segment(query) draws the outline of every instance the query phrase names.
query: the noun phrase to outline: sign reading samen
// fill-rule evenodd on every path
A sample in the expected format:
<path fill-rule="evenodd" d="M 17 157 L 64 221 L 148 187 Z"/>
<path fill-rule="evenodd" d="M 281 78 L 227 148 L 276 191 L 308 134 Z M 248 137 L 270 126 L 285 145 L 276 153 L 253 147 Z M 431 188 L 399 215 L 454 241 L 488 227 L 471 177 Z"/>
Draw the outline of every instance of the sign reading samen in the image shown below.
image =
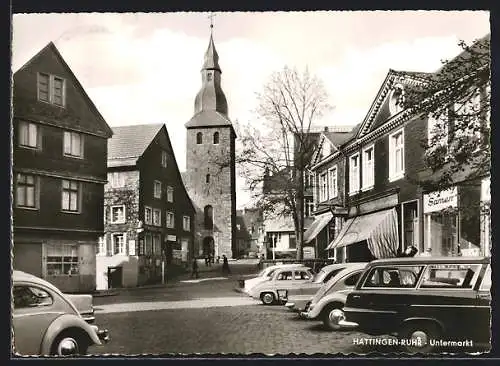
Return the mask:
<path fill-rule="evenodd" d="M 424 213 L 428 213 L 433 212 L 440 211 L 450 207 L 457 207 L 458 203 L 458 193 L 457 186 L 449 189 L 431 193 L 423 195 L 423 209 Z"/>

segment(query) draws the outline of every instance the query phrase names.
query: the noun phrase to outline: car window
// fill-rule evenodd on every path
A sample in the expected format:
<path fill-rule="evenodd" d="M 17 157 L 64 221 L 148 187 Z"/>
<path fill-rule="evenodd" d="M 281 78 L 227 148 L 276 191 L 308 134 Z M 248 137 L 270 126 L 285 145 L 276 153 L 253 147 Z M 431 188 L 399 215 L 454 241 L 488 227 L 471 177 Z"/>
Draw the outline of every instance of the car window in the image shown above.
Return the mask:
<path fill-rule="evenodd" d="M 347 277 L 344 281 L 345 286 L 355 286 L 358 281 L 362 273 L 363 272 L 358 272 Z"/>
<path fill-rule="evenodd" d="M 424 274 L 420 288 L 472 288 L 477 279 L 481 265 L 479 264 L 432 264 L 427 267 Z"/>
<path fill-rule="evenodd" d="M 389 267 L 377 267 L 372 269 L 366 279 L 362 287 L 373 287 L 396 288 L 411 288 L 416 286 L 423 268 L 423 266 L 391 266 Z"/>
<path fill-rule="evenodd" d="M 332 271 L 326 275 L 322 282 L 325 283 L 327 282 L 342 270 L 345 268 L 340 268 Z"/>
<path fill-rule="evenodd" d="M 272 277 L 276 270 L 274 269 L 275 270 L 271 270 L 267 275 L 267 277 Z"/>
<path fill-rule="evenodd" d="M 489 264 L 484 275 L 484 277 L 480 287 L 480 290 L 486 291 L 490 291 L 491 287 L 491 267 Z"/>
<path fill-rule="evenodd" d="M 311 274 L 306 271 L 295 271 L 295 280 L 309 280 L 311 278 Z"/>
<path fill-rule="evenodd" d="M 49 293 L 42 289 L 36 287 L 28 286 L 15 286 L 13 290 L 14 308 L 22 308 L 43 306 L 47 306 L 53 304 L 53 300 Z"/>
<path fill-rule="evenodd" d="M 285 271 L 287 272 L 282 272 L 278 274 L 277 279 L 278 280 L 292 280 L 293 278 L 293 276 L 292 271 Z"/>

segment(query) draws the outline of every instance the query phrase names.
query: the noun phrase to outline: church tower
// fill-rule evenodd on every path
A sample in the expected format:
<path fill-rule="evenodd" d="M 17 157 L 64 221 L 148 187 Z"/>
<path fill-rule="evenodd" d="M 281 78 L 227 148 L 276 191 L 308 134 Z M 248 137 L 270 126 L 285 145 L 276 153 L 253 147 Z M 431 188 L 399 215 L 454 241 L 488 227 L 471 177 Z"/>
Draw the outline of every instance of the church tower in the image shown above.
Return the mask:
<path fill-rule="evenodd" d="M 194 227 L 194 255 L 205 255 L 210 254 L 216 257 L 225 254 L 229 259 L 235 255 L 235 226 L 236 206 L 235 175 L 235 132 L 228 115 L 228 107 L 225 95 L 221 87 L 221 69 L 219 65 L 219 59 L 211 33 L 208 47 L 206 51 L 201 72 L 202 85 L 200 90 L 196 96 L 194 104 L 194 116 L 185 125 L 187 130 L 186 187 L 197 211 Z"/>

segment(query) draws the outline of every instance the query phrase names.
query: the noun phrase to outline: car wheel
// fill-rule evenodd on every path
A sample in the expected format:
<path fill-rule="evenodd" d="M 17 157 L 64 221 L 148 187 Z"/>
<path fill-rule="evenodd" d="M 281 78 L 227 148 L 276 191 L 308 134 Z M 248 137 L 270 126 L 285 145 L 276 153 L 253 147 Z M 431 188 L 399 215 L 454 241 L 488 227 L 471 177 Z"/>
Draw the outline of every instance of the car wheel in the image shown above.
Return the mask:
<path fill-rule="evenodd" d="M 341 329 L 340 321 L 346 319 L 343 310 L 343 304 L 332 304 L 327 307 L 323 313 L 322 319 L 324 325 L 327 329 L 332 331 Z"/>
<path fill-rule="evenodd" d="M 271 305 L 275 303 L 275 297 L 273 293 L 271 292 L 267 292 L 260 295 L 261 299 L 261 300 L 264 305 Z"/>
<path fill-rule="evenodd" d="M 436 348 L 430 344 L 430 340 L 434 339 L 438 339 L 441 333 L 437 325 L 430 322 L 415 322 L 404 325 L 398 334 L 398 337 L 404 350 L 409 353 L 430 353 Z"/>
<path fill-rule="evenodd" d="M 78 355 L 85 355 L 89 346 L 88 340 L 86 339 L 87 337 L 75 331 L 65 331 L 58 336 L 53 343 L 51 350 L 51 355 L 65 356 Z"/>

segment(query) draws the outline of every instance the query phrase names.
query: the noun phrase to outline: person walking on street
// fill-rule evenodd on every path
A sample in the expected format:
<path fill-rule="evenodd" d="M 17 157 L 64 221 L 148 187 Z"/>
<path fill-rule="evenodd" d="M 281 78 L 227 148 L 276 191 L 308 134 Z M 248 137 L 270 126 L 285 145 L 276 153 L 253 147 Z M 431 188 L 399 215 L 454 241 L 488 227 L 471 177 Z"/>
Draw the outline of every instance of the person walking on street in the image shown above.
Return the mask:
<path fill-rule="evenodd" d="M 191 277 L 192 279 L 195 275 L 195 278 L 199 278 L 198 265 L 197 260 L 198 259 L 194 258 L 192 264 L 192 270 Z"/>
<path fill-rule="evenodd" d="M 230 270 L 227 257 L 225 256 L 227 255 L 223 255 L 222 273 L 225 274 L 229 274 L 231 273 Z"/>

